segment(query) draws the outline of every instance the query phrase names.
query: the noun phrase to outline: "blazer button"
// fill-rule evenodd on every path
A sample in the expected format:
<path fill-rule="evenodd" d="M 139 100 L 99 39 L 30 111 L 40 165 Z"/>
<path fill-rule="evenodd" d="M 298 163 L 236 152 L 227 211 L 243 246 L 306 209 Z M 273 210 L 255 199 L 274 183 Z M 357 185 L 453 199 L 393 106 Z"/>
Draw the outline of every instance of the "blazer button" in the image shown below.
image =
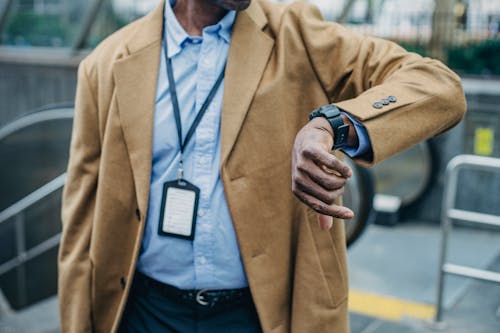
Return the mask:
<path fill-rule="evenodd" d="M 390 103 L 389 99 L 387 98 L 383 99 L 382 98 L 381 103 L 384 105 L 389 105 Z"/>
<path fill-rule="evenodd" d="M 126 278 L 122 276 L 120 279 L 120 284 L 123 290 L 124 288 L 125 290 L 126 282 Z"/>
<path fill-rule="evenodd" d="M 383 108 L 383 104 L 380 102 L 375 102 L 374 104 L 373 102 L 373 107 L 377 109 L 379 109 Z"/>
<path fill-rule="evenodd" d="M 397 98 L 394 96 L 390 96 L 387 98 L 389 101 L 389 102 L 393 103 L 397 102 Z"/>
<path fill-rule="evenodd" d="M 140 221 L 141 221 L 141 216 L 139 208 L 138 210 L 137 208 L 135 212 L 137 220 Z"/>

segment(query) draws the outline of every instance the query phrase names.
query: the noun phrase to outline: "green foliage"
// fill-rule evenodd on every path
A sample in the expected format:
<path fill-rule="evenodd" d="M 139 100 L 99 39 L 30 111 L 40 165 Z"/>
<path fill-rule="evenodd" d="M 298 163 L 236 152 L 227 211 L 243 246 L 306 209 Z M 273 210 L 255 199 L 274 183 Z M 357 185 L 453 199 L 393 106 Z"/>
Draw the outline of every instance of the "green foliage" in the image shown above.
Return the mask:
<path fill-rule="evenodd" d="M 455 46 L 447 49 L 447 65 L 454 70 L 461 74 L 476 75 L 500 75 L 500 39 L 488 39 L 486 40 L 470 42 L 459 46 Z M 428 51 L 426 45 L 406 43 L 400 43 L 406 50 L 417 53 L 423 56 L 428 56 Z"/>
<path fill-rule="evenodd" d="M 7 42 L 10 44 L 17 44 L 21 42 L 33 46 L 53 46 L 55 43 L 63 45 L 69 45 L 72 28 L 69 24 L 65 23 L 60 16 L 50 15 L 42 15 L 31 12 L 22 12 L 14 14 L 10 19 L 6 30 L 8 38 Z"/>
<path fill-rule="evenodd" d="M 462 73 L 468 74 L 489 75 L 500 75 L 500 40 L 496 39 L 490 39 L 474 43 L 470 43 L 463 46 L 450 48 L 448 51 L 448 65 L 452 68 Z"/>
<path fill-rule="evenodd" d="M 398 44 L 407 50 L 407 51 L 417 53 L 423 56 L 427 56 L 427 50 L 425 45 L 419 44 L 412 44 L 403 42 L 399 42 Z"/>
<path fill-rule="evenodd" d="M 10 19 L 6 30 L 7 44 L 38 46 L 71 46 L 78 30 L 81 26 L 81 22 L 76 21 L 72 23 L 69 22 L 59 15 L 55 15 L 39 14 L 32 11 L 26 11 L 13 14 Z M 111 33 L 127 24 L 128 20 L 114 13 L 109 7 L 101 12 L 89 38 L 87 46 L 93 48 L 101 41 Z"/>

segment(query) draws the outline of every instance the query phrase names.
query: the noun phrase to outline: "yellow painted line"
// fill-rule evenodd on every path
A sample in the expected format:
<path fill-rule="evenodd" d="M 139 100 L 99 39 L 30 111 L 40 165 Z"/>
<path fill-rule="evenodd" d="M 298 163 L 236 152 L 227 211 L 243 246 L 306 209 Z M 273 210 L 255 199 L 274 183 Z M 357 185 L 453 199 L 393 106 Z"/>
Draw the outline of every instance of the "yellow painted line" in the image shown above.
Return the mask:
<path fill-rule="evenodd" d="M 391 321 L 399 321 L 406 317 L 409 317 L 417 319 L 432 319 L 435 313 L 435 307 L 432 305 L 417 303 L 387 296 L 377 295 L 359 291 L 351 290 L 349 293 L 349 310 L 355 312 Z"/>

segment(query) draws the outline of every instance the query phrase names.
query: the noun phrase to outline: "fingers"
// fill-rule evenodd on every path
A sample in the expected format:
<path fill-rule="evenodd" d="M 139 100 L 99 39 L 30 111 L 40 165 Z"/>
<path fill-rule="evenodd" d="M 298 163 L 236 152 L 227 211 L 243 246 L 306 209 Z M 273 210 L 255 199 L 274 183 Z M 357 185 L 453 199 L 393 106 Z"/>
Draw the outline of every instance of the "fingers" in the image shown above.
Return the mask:
<path fill-rule="evenodd" d="M 347 179 L 352 176 L 352 171 L 349 166 L 331 154 L 329 150 L 332 144 L 332 134 L 307 125 L 297 135 L 294 145 L 292 157 L 292 191 L 302 202 L 324 216 L 319 218 L 318 222 L 323 229 L 327 229 L 331 227 L 332 219 L 326 216 L 331 216 L 342 219 L 349 219 L 354 217 L 354 213 L 348 208 L 335 204 L 336 200 L 342 195 Z"/>
<path fill-rule="evenodd" d="M 310 207 L 320 214 L 326 215 L 342 219 L 350 219 L 354 217 L 354 213 L 349 209 L 345 207 L 339 205 L 333 204 L 328 204 L 323 202 L 309 194 L 299 190 L 294 190 L 294 193 L 302 202 Z"/>
<path fill-rule="evenodd" d="M 335 173 L 329 172 L 331 171 L 326 171 L 326 172 L 319 167 L 313 164 L 312 168 L 304 169 L 298 169 L 305 174 L 315 183 L 319 185 L 326 190 L 331 191 L 343 188 L 347 184 L 347 179 Z"/>
<path fill-rule="evenodd" d="M 337 172 L 341 176 L 349 179 L 352 175 L 352 171 L 348 165 L 338 159 L 333 155 L 325 151 L 315 147 L 311 147 L 304 150 L 303 153 L 304 157 L 311 160 L 321 167 L 324 173 L 331 174 Z M 327 168 L 323 168 L 323 166 Z"/>
<path fill-rule="evenodd" d="M 320 214 L 319 216 L 318 214 L 318 223 L 319 225 L 322 230 L 330 230 L 333 225 L 333 218 L 329 216 Z"/>
<path fill-rule="evenodd" d="M 299 174 L 294 180 L 295 186 L 299 191 L 304 192 L 312 196 L 329 205 L 332 204 L 343 194 L 344 190 L 345 179 L 333 176 L 330 176 L 330 178 L 338 178 L 335 180 L 328 180 L 329 183 L 333 184 L 332 188 L 327 189 L 322 185 L 314 181 L 310 178 L 303 174 Z"/>

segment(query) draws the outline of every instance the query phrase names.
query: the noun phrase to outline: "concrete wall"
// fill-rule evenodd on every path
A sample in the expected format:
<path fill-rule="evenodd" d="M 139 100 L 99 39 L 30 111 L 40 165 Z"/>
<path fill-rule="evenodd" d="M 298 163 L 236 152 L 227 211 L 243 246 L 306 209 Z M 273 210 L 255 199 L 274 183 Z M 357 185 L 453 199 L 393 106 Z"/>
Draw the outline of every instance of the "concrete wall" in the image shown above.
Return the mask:
<path fill-rule="evenodd" d="M 36 53 L 29 49 L 0 48 L 0 127 L 17 118 L 36 109 L 49 104 L 65 102 L 73 102 L 76 87 L 77 67 L 84 54 L 72 55 L 66 50 L 39 49 Z"/>

